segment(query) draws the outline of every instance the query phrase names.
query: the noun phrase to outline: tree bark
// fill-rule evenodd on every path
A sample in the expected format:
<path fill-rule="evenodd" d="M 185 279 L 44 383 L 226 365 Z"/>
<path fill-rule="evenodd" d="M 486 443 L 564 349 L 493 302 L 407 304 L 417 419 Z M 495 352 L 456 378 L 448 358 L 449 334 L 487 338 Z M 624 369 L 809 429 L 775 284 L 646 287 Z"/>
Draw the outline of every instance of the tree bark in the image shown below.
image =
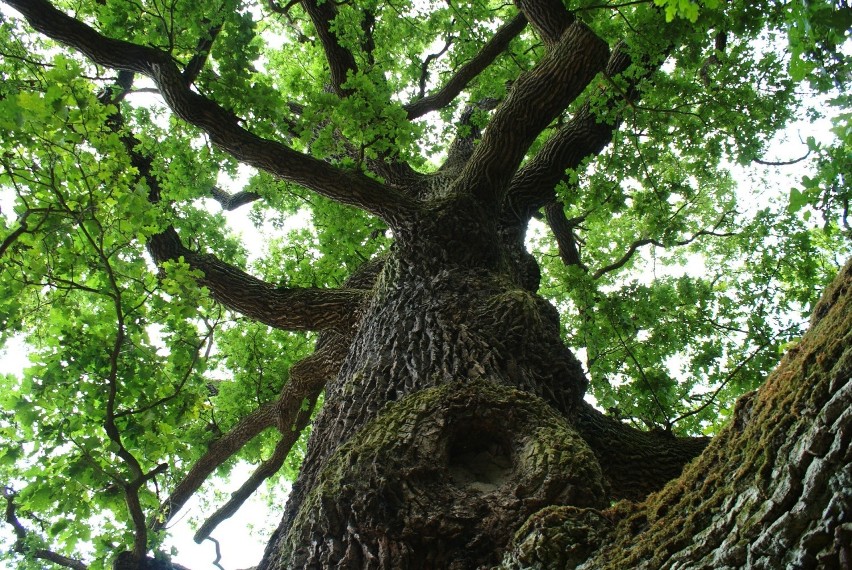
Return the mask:
<path fill-rule="evenodd" d="M 733 421 L 685 471 L 683 475 L 640 504 L 622 503 L 603 511 L 566 507 L 546 509 L 532 517 L 514 537 L 514 546 L 503 562 L 502 568 L 556 568 L 611 569 L 632 568 L 662 569 L 671 568 L 709 569 L 852 568 L 852 332 L 852 260 L 847 263 L 814 310 L 810 329 L 797 346 L 791 349 L 760 389 L 739 399 Z"/>
<path fill-rule="evenodd" d="M 499 564 L 517 528 L 549 504 L 602 510 L 616 497 L 640 498 L 675 476 L 707 443 L 638 432 L 594 413 L 581 401 L 587 384 L 580 364 L 561 341 L 558 315 L 551 305 L 535 294 L 536 280 L 526 278 L 516 256 L 501 244 L 498 225 L 476 198 L 464 195 L 436 205 L 397 234 L 397 242 L 383 268 L 338 377 L 327 385 L 325 405 L 313 428 L 304 467 L 294 487 L 280 527 L 270 543 L 260 568 L 472 568 Z"/>
<path fill-rule="evenodd" d="M 468 263 L 425 273 L 435 265 L 422 258 L 412 264 L 400 247 L 388 262 L 340 377 L 328 387 L 326 406 L 317 422 L 304 469 L 260 568 L 475 568 L 501 565 L 505 568 L 724 568 L 841 567 L 848 562 L 852 420 L 852 264 L 848 265 L 816 310 L 812 329 L 759 392 L 741 400 L 733 424 L 677 479 L 682 467 L 705 447 L 706 440 L 679 440 L 667 434 L 642 434 L 603 417 L 580 403 L 586 382 L 575 360 L 561 345 L 553 309 L 482 257 L 478 266 Z M 639 499 L 674 478 L 664 490 L 639 503 L 623 502 L 607 508 L 613 498 Z"/>

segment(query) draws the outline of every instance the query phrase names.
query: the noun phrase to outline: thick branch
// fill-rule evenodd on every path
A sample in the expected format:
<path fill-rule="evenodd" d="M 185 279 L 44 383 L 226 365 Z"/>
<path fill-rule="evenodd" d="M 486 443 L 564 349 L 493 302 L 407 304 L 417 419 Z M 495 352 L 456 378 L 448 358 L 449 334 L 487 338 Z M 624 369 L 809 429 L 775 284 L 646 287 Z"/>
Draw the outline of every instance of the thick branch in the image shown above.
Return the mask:
<path fill-rule="evenodd" d="M 351 51 L 341 46 L 336 35 L 331 29 L 331 23 L 337 15 L 336 3 L 327 0 L 321 3 L 314 0 L 303 0 L 302 5 L 313 23 L 324 49 L 329 66 L 332 80 L 332 87 L 337 94 L 342 97 L 348 95 L 349 91 L 341 87 L 347 80 L 348 73 L 357 71 L 356 61 Z"/>
<path fill-rule="evenodd" d="M 579 409 L 576 427 L 596 455 L 610 487 L 610 492 L 613 499 L 641 500 L 649 494 L 660 489 L 669 481 L 679 476 L 684 466 L 703 451 L 709 442 L 710 438 L 680 438 L 662 431 L 645 432 L 634 429 L 617 420 L 604 415 L 585 403 Z"/>
<path fill-rule="evenodd" d="M 105 37 L 87 25 L 66 15 L 55 8 L 46 0 L 2 0 L 22 13 L 34 29 L 81 52 L 97 64 L 112 68 L 136 72 L 150 77 L 156 84 L 169 107 L 182 119 L 204 131 L 213 143 L 239 160 L 282 179 L 294 182 L 337 201 L 358 207 L 381 217 L 391 225 L 400 215 L 414 207 L 414 203 L 403 194 L 395 191 L 359 173 L 342 170 L 322 161 L 295 151 L 282 143 L 257 136 L 239 125 L 239 119 L 212 100 L 189 89 L 182 74 L 167 53 L 156 49 Z"/>
<path fill-rule="evenodd" d="M 533 141 L 582 91 L 603 67 L 609 52 L 608 46 L 585 25 L 579 22 L 572 25 L 563 35 L 559 43 L 553 47 L 531 71 L 522 75 L 514 84 L 507 98 L 497 109 L 480 143 L 461 175 L 458 190 L 472 194 L 483 202 L 500 204 L 509 182 Z"/>
<path fill-rule="evenodd" d="M 452 142 L 447 153 L 447 158 L 441 166 L 439 170 L 444 172 L 453 173 L 459 172 L 474 153 L 476 143 L 482 136 L 481 129 L 472 121 L 474 114 L 477 110 L 490 110 L 495 108 L 499 102 L 497 99 L 489 98 L 468 106 L 464 109 L 456 126 L 457 135 Z M 460 134 L 466 130 L 466 134 Z"/>
<path fill-rule="evenodd" d="M 312 408 L 320 392 L 328 380 L 336 376 L 344 359 L 354 333 L 353 329 L 344 334 L 326 332 L 321 334 L 314 353 L 293 365 L 290 370 L 290 377 L 276 401 L 264 404 L 243 419 L 229 432 L 211 444 L 207 452 L 200 458 L 161 506 L 157 520 L 151 526 L 156 530 L 163 529 L 170 519 L 200 487 L 213 471 L 261 432 L 276 425 L 283 435 L 274 456 L 260 467 L 252 477 L 230 501 L 211 519 L 208 534 L 223 520 L 235 512 L 262 480 L 274 474 L 281 465 L 272 470 L 279 454 L 279 448 L 286 445 L 286 451 L 280 450 L 286 456 L 310 418 L 302 406 L 306 400 Z M 380 262 L 365 263 L 344 285 L 355 287 L 369 286 L 375 279 Z"/>
<path fill-rule="evenodd" d="M 461 67 L 439 91 L 408 104 L 404 107 L 408 114 L 408 118 L 412 120 L 444 107 L 453 101 L 469 83 L 491 64 L 499 55 L 505 51 L 509 44 L 526 27 L 526 18 L 522 15 L 518 15 L 496 31 L 490 39 L 472 59 Z"/>
<path fill-rule="evenodd" d="M 515 3 L 520 11 L 524 14 L 544 42 L 550 47 L 555 46 L 564 32 L 575 20 L 575 16 L 567 10 L 561 0 L 516 0 Z"/>
<path fill-rule="evenodd" d="M 614 123 L 601 122 L 587 101 L 575 114 L 573 118 L 545 142 L 534 157 L 514 176 L 511 185 L 507 209 L 526 219 L 535 211 L 554 199 L 553 190 L 564 175 L 566 169 L 575 169 L 588 157 L 596 155 L 611 141 L 613 133 L 620 123 L 620 118 Z M 604 73 L 611 78 L 625 71 L 632 62 L 626 51 L 626 45 L 621 43 L 612 51 Z M 619 92 L 610 94 L 607 108 L 616 108 L 623 100 L 624 94 Z M 642 76 L 631 81 L 631 86 L 637 85 L 640 79 L 655 71 L 656 67 L 646 68 Z M 639 95 L 632 88 L 629 94 L 635 99 Z"/>
<path fill-rule="evenodd" d="M 204 275 L 198 279 L 200 285 L 207 287 L 214 299 L 231 309 L 270 326 L 286 330 L 323 330 L 348 327 L 366 297 L 366 292 L 355 289 L 333 289 L 276 287 L 216 258 L 212 255 L 193 252 L 183 246 L 175 230 L 169 227 L 162 233 L 152 236 L 148 244 L 148 249 L 157 264 L 181 258 L 194 269 L 200 270 Z"/>

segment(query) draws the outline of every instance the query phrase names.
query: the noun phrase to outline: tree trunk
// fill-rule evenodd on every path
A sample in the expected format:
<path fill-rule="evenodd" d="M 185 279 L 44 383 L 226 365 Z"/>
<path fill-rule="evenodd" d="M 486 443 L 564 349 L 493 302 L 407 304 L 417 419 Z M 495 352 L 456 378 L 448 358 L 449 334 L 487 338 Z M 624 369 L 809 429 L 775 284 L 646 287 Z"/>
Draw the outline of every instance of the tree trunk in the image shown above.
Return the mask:
<path fill-rule="evenodd" d="M 325 407 L 315 423 L 304 465 L 279 528 L 268 547 L 261 568 L 472 568 L 499 565 L 516 532 L 530 517 L 554 504 L 594 510 L 606 508 L 614 497 L 640 498 L 678 474 L 685 463 L 703 449 L 705 442 L 637 432 L 600 415 L 581 401 L 587 384 L 579 363 L 560 340 L 558 313 L 535 293 L 538 267 L 518 245 L 501 241 L 493 213 L 462 197 L 426 211 L 396 236 L 397 242 L 378 279 L 338 377 L 327 385 Z"/>
<path fill-rule="evenodd" d="M 328 386 L 325 406 L 314 427 L 305 466 L 260 568 L 475 568 L 501 565 L 506 568 L 599 568 L 848 567 L 852 478 L 850 455 L 852 384 L 852 264 L 847 266 L 815 311 L 812 329 L 758 393 L 742 398 L 734 421 L 682 476 L 644 502 L 609 504 L 614 497 L 639 498 L 675 476 L 704 443 L 642 434 L 600 416 L 581 403 L 585 382 L 579 364 L 560 341 L 556 311 L 534 293 L 535 284 L 489 223 L 472 203 L 463 208 L 434 209 L 410 228 L 417 241 L 402 235 L 387 261 L 338 378 Z M 453 228 L 484 228 L 476 235 L 461 239 Z"/>

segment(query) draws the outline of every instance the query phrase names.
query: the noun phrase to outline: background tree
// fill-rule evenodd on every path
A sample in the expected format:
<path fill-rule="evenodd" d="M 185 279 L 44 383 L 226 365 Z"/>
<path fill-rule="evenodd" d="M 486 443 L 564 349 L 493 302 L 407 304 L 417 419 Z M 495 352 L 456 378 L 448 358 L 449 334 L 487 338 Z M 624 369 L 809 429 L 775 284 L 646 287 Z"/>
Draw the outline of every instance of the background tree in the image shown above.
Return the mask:
<path fill-rule="evenodd" d="M 23 334 L 33 353 L 25 374 L 3 378 L 0 465 L 18 565 L 168 567 L 161 541 L 179 509 L 212 477 L 224 477 L 240 459 L 257 465 L 255 473 L 198 528 L 201 541 L 268 478 L 297 480 L 260 567 L 600 567 L 848 564 L 850 449 L 849 267 L 815 310 L 817 295 L 848 256 L 848 32 L 852 10 L 843 2 L 630 2 L 484 1 L 413 4 L 389 2 L 91 1 L 6 0 L 0 30 L 0 158 L 3 201 L 0 314 L 4 340 Z M 835 140 L 806 139 L 807 158 L 765 155 L 774 135 L 798 117 L 832 113 Z M 760 183 L 736 184 L 744 165 L 784 168 L 785 161 L 812 168 L 779 204 Z M 249 205 L 264 243 L 243 245 L 220 213 Z M 812 332 L 798 344 L 759 395 L 733 400 L 761 383 L 811 315 Z M 700 458 L 676 479 L 723 426 L 728 425 Z M 823 97 L 809 108 L 806 93 Z"/>

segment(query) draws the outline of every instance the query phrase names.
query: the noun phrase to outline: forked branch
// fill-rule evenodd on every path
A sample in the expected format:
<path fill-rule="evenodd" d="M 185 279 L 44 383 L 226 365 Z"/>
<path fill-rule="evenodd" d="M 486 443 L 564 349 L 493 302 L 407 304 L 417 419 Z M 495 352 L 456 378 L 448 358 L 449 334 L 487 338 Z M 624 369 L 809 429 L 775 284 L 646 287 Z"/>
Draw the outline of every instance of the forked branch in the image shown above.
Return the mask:
<path fill-rule="evenodd" d="M 443 108 L 452 102 L 468 84 L 490 65 L 496 58 L 506 50 L 512 40 L 519 35 L 526 25 L 526 18 L 522 15 L 518 15 L 500 28 L 494 34 L 483 46 L 481 50 L 468 62 L 459 68 L 446 84 L 438 91 L 404 106 L 410 120 L 418 118 L 430 112 Z"/>
<path fill-rule="evenodd" d="M 598 154 L 612 139 L 612 135 L 621 122 L 620 118 L 611 123 L 601 122 L 590 103 L 586 101 L 573 117 L 545 142 L 534 157 L 516 173 L 512 180 L 505 210 L 527 219 L 536 211 L 554 199 L 554 188 L 564 176 L 566 169 L 575 169 L 587 158 Z M 626 45 L 620 42 L 611 54 L 605 70 L 607 76 L 612 77 L 624 72 L 631 65 L 631 59 L 627 54 Z M 606 108 L 615 109 L 623 102 L 624 93 L 615 93 L 603 91 L 600 96 L 607 97 Z M 632 85 L 638 85 L 639 80 L 654 72 L 656 67 L 648 67 L 642 76 L 632 80 Z M 639 93 L 631 89 L 630 95 L 636 99 Z"/>
<path fill-rule="evenodd" d="M 468 162 L 459 179 L 457 190 L 474 196 L 484 203 L 501 204 L 509 183 L 533 141 L 585 88 L 605 65 L 609 52 L 608 45 L 582 23 L 576 22 L 562 35 L 559 42 L 548 52 L 530 72 L 524 74 L 514 83 L 508 96 L 495 112 L 481 142 Z"/>
<path fill-rule="evenodd" d="M 150 525 L 156 530 L 163 529 L 172 517 L 200 487 L 213 471 L 264 430 L 274 426 L 283 434 L 274 455 L 257 470 L 232 499 L 205 524 L 208 534 L 223 520 L 235 512 L 262 481 L 275 473 L 283 461 L 279 455 L 288 453 L 309 419 L 310 411 L 326 382 L 336 376 L 343 362 L 356 330 L 352 328 L 343 333 L 325 332 L 320 335 L 314 353 L 291 366 L 288 380 L 276 401 L 264 404 L 243 419 L 229 432 L 211 444 L 207 451 L 193 466 L 162 505 L 156 518 Z M 364 263 L 343 285 L 360 290 L 371 287 L 383 264 L 381 260 Z M 307 411 L 303 405 L 307 401 Z"/>

